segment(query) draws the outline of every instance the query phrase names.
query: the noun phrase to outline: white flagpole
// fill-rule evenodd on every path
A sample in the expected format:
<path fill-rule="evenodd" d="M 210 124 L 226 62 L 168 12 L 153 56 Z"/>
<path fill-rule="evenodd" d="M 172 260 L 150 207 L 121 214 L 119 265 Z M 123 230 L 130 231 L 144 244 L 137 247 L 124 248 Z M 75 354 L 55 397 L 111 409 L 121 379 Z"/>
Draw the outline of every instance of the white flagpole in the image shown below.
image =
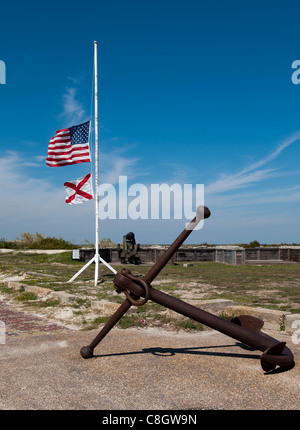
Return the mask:
<path fill-rule="evenodd" d="M 95 224 L 95 235 L 96 233 L 95 242 L 95 286 L 96 286 L 100 277 L 99 254 L 99 195 L 98 191 L 99 181 L 99 175 L 98 160 L 99 156 L 98 151 L 99 140 L 98 133 L 98 75 L 97 52 L 97 41 L 94 41 L 94 62 L 95 84 Z"/>
<path fill-rule="evenodd" d="M 74 281 L 92 262 L 95 262 L 95 274 L 94 283 L 96 287 L 100 276 L 100 260 L 107 267 L 115 274 L 118 272 L 113 268 L 104 260 L 100 257 L 99 250 L 99 195 L 98 191 L 99 181 L 99 174 L 98 161 L 99 157 L 98 146 L 99 142 L 98 129 L 98 76 L 97 53 L 97 46 L 98 42 L 94 40 L 94 62 L 95 84 L 95 254 L 93 258 L 81 269 L 67 282 L 70 283 Z"/>

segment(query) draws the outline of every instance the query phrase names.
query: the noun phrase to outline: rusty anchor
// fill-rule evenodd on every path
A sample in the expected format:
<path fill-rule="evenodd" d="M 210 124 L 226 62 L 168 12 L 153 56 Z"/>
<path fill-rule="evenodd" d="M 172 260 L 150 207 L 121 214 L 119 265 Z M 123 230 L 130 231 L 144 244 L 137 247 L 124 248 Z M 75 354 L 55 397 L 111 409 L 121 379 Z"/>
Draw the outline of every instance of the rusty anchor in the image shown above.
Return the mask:
<path fill-rule="evenodd" d="M 133 305 L 138 306 L 142 306 L 149 300 L 173 310 L 182 315 L 190 318 L 233 338 L 250 347 L 263 352 L 261 356 L 261 365 L 263 370 L 267 372 L 276 368 L 276 366 L 287 369 L 294 367 L 294 359 L 293 354 L 287 346 L 285 342 L 281 342 L 271 337 L 265 333 L 261 332 L 264 322 L 256 317 L 245 315 L 241 315 L 237 317 L 226 320 L 171 296 L 151 286 L 151 283 L 165 266 L 174 254 L 201 220 L 210 217 L 210 210 L 204 206 L 198 206 L 196 216 L 158 260 L 143 277 L 134 277 L 128 269 L 123 269 L 115 275 L 114 284 L 117 292 L 125 294 L 126 298 L 122 305 L 121 305 L 88 346 L 82 347 L 80 351 L 82 357 L 86 359 L 94 356 L 94 349 L 129 309 Z"/>

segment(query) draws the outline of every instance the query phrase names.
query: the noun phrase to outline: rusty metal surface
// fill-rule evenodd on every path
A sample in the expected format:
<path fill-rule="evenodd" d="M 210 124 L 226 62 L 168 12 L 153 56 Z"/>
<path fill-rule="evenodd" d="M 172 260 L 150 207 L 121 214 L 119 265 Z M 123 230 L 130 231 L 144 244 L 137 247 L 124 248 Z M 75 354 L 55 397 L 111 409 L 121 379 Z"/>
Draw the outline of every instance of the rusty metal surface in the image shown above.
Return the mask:
<path fill-rule="evenodd" d="M 175 298 L 152 287 L 151 283 L 190 234 L 192 229 L 186 228 L 177 238 L 161 257 L 142 278 L 133 276 L 129 270 L 123 269 L 115 276 L 114 281 L 117 292 L 123 292 L 126 296 L 126 300 L 115 313 L 91 343 L 90 345 L 81 349 L 81 354 L 83 358 L 89 358 L 93 356 L 93 350 L 132 305 L 140 306 L 151 300 L 178 313 L 201 323 L 241 342 L 246 345 L 263 352 L 261 359 L 261 365 L 264 371 L 269 371 L 274 369 L 277 365 L 284 368 L 290 368 L 294 366 L 294 361 L 293 354 L 284 342 L 280 342 L 260 331 L 263 325 L 263 320 L 246 315 L 242 315 L 227 321 L 217 316 L 189 304 L 177 298 Z M 210 217 L 210 212 L 208 208 L 202 206 L 202 219 Z M 190 222 L 193 223 L 199 222 L 199 213 L 197 208 L 197 216 Z M 142 296 L 143 300 L 139 300 Z"/>

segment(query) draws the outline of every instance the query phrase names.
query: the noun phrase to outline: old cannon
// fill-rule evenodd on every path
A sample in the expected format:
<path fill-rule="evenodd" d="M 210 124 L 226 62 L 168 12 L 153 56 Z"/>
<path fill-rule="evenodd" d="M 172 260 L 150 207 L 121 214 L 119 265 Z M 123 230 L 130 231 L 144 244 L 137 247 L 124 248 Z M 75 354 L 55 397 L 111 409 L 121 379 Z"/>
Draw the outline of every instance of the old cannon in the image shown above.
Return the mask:
<path fill-rule="evenodd" d="M 123 236 L 123 248 L 120 247 L 120 244 L 118 244 L 118 254 L 122 264 L 135 264 L 137 265 L 141 263 L 140 254 L 140 245 L 136 243 L 135 236 L 133 232 L 130 232 Z"/>
<path fill-rule="evenodd" d="M 153 301 L 231 337 L 250 347 L 263 352 L 261 356 L 261 366 L 264 371 L 269 371 L 274 369 L 278 366 L 286 369 L 294 366 L 294 361 L 293 354 L 287 346 L 285 342 L 280 342 L 261 331 L 264 322 L 257 318 L 247 315 L 241 315 L 237 317 L 226 320 L 171 296 L 152 287 L 151 283 L 164 267 L 200 221 L 210 216 L 210 212 L 207 207 L 199 206 L 195 217 L 154 265 L 150 269 L 144 276 L 140 277 L 133 276 L 129 270 L 123 269 L 115 275 L 114 282 L 117 293 L 125 293 L 126 299 L 90 344 L 81 348 L 80 353 L 84 359 L 93 357 L 94 349 L 121 318 L 129 309 L 133 305 L 140 306 L 145 304 L 149 300 Z"/>

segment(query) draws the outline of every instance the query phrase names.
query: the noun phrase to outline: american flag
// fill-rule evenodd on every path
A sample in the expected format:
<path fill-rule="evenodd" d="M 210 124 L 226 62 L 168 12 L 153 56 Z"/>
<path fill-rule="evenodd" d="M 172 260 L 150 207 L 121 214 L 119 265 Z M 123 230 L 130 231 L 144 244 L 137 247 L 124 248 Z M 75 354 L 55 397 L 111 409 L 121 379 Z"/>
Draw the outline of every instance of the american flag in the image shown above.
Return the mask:
<path fill-rule="evenodd" d="M 51 167 L 57 167 L 87 162 L 91 162 L 89 147 L 89 136 L 90 120 L 88 122 L 65 129 L 59 130 L 57 131 L 55 136 L 50 140 L 48 148 L 48 154 L 46 160 L 46 164 Z"/>

